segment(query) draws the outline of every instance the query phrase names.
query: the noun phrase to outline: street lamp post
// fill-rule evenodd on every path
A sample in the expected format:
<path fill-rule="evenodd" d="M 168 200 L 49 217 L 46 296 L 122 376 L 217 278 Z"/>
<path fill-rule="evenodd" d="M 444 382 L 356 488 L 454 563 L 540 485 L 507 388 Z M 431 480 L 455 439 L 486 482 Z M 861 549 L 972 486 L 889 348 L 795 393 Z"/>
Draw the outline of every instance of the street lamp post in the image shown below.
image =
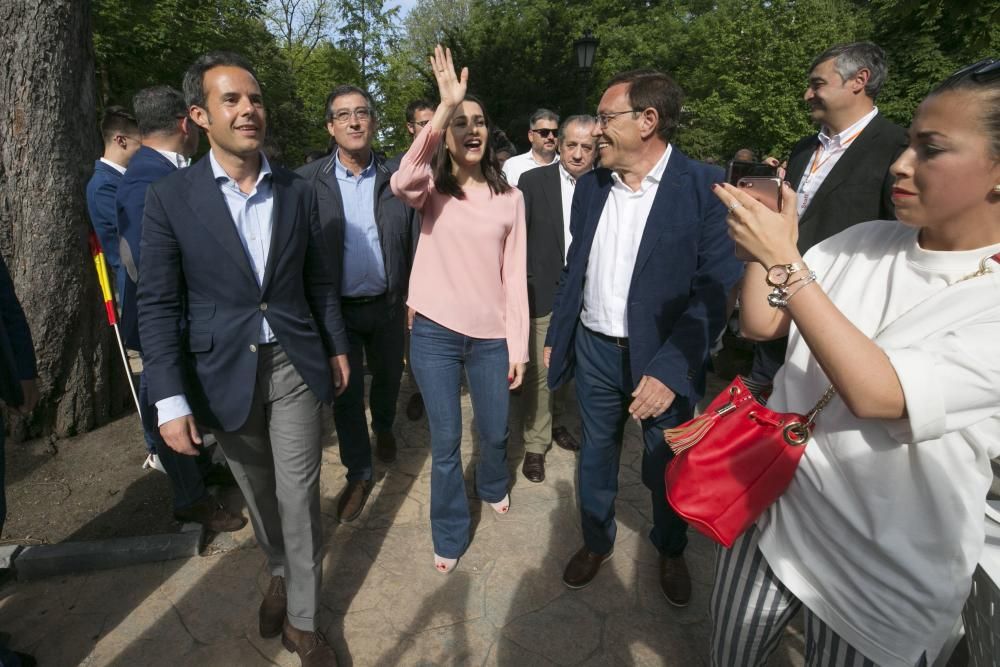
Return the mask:
<path fill-rule="evenodd" d="M 580 103 L 579 107 L 580 113 L 586 113 L 586 96 L 588 88 L 595 55 L 599 40 L 592 33 L 589 28 L 583 36 L 574 41 L 573 45 L 577 60 L 577 64 L 581 79 L 581 84 Z"/>

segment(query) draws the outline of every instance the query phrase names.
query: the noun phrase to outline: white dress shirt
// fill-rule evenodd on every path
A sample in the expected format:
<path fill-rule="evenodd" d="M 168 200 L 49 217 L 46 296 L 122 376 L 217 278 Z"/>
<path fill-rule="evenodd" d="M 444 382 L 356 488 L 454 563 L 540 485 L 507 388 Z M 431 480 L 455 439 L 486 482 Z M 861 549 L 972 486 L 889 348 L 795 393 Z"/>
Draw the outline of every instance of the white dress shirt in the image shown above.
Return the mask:
<path fill-rule="evenodd" d="M 155 150 L 178 168 L 184 168 L 190 165 L 190 158 L 187 157 L 175 152 L 167 150 L 153 149 Z"/>
<path fill-rule="evenodd" d="M 564 167 L 561 162 L 558 168 L 560 177 L 560 183 L 564 232 L 564 251 L 563 255 L 564 259 L 568 256 L 568 252 L 572 238 L 570 227 L 572 201 L 575 190 L 576 180 Z"/>
<path fill-rule="evenodd" d="M 613 184 L 599 220 L 587 265 L 583 299 L 583 307 L 580 317 L 582 324 L 590 330 L 610 336 L 628 337 L 627 310 L 630 285 L 639 247 L 652 206 L 673 147 L 669 143 L 664 153 L 654 167 L 643 179 L 638 190 L 633 192 L 616 173 L 612 173 Z"/>
<path fill-rule="evenodd" d="M 505 162 L 502 170 L 507 179 L 508 183 L 513 186 L 517 186 L 520 176 L 527 171 L 535 168 L 549 165 L 560 159 L 557 152 L 549 163 L 541 163 L 536 160 L 532 151 L 530 149 L 528 152 L 511 157 Z"/>
<path fill-rule="evenodd" d="M 872 111 L 841 132 L 830 136 L 826 134 L 828 128 L 824 127 L 818 135 L 819 143 L 804 171 L 801 179 L 797 187 L 797 214 L 801 216 L 833 168 L 847 149 L 879 112 L 876 106 Z"/>
<path fill-rule="evenodd" d="M 125 174 L 126 168 L 108 159 L 102 157 L 98 160 L 114 169 L 121 174 Z"/>

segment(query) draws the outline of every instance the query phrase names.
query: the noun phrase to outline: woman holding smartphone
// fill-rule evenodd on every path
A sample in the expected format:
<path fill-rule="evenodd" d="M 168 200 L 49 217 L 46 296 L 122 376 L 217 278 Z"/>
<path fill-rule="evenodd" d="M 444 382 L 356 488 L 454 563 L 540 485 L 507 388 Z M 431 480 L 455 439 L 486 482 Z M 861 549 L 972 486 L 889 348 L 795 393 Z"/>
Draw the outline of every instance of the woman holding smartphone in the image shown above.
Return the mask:
<path fill-rule="evenodd" d="M 1000 147 L 1000 62 L 987 60 L 959 71 L 933 90 L 918 108 L 910 128 L 910 145 L 891 168 L 896 180 L 892 195 L 899 221 L 876 221 L 854 226 L 812 248 L 803 258 L 798 252 L 795 194 L 786 184 L 784 213 L 775 213 L 731 185 L 717 187 L 716 194 L 731 210 L 728 220 L 732 237 L 756 261 L 748 266 L 742 286 L 741 328 L 758 341 L 789 335 L 788 351 L 767 406 L 779 411 L 807 412 L 831 384 L 837 395 L 820 416 L 790 488 L 730 550 L 720 550 L 712 609 L 714 623 L 712 655 L 714 665 L 759 665 L 773 652 L 789 619 L 804 606 L 808 664 L 911 666 L 932 664 L 948 639 L 970 589 L 972 574 L 984 545 L 984 502 L 992 478 L 990 459 L 1000 454 Z"/>
<path fill-rule="evenodd" d="M 432 467 L 431 488 L 431 521 L 436 570 L 449 573 L 468 546 L 470 517 L 463 476 L 460 447 L 462 432 L 460 394 L 462 369 L 466 372 L 480 444 L 476 476 L 477 493 L 497 512 L 504 515 L 510 507 L 506 458 L 509 391 L 521 385 L 528 356 L 528 315 L 524 202 L 520 192 L 506 184 L 489 141 L 489 123 L 483 103 L 467 95 L 468 68 L 457 76 L 450 51 L 438 46 L 430 60 L 439 88 L 440 102 L 430 123 L 420 132 L 391 181 L 393 192 L 422 215 L 421 233 L 410 279 L 408 304 L 411 318 L 411 365 L 424 399 L 431 432 Z"/>

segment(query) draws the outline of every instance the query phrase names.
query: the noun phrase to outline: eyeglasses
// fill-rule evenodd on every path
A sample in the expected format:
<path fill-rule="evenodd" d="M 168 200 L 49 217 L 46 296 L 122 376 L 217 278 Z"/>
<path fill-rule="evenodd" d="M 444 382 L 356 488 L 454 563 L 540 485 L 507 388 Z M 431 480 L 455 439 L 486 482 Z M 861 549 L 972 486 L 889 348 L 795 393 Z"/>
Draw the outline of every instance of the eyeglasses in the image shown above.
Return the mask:
<path fill-rule="evenodd" d="M 544 138 L 547 138 L 556 136 L 558 131 L 557 129 L 547 128 L 540 128 L 536 129 L 531 129 L 530 131 L 539 135 Z"/>
<path fill-rule="evenodd" d="M 954 73 L 946 79 L 945 83 L 954 83 L 963 79 L 969 78 L 978 83 L 986 83 L 1000 77 L 1000 60 L 987 58 L 962 68 Z"/>
<path fill-rule="evenodd" d="M 337 111 L 333 113 L 333 119 L 340 124 L 347 124 L 353 116 L 360 122 L 366 122 L 370 120 L 373 114 L 371 109 L 366 107 L 363 107 L 352 110 L 345 109 Z"/>
<path fill-rule="evenodd" d="M 412 121 L 408 124 L 411 124 L 417 126 L 421 128 L 425 127 L 430 121 L 430 119 L 426 120 L 418 121 Z"/>
<path fill-rule="evenodd" d="M 607 128 L 610 121 L 619 116 L 628 113 L 639 113 L 643 111 L 643 109 L 634 108 L 628 110 L 613 112 L 600 112 L 596 114 L 595 119 L 601 129 Z"/>

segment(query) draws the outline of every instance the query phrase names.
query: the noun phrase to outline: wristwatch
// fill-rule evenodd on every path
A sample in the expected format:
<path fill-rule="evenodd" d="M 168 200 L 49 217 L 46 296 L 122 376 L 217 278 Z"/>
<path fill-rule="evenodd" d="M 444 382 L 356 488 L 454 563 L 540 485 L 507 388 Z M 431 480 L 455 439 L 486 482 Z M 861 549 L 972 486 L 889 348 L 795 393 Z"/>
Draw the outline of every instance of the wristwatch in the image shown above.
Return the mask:
<path fill-rule="evenodd" d="M 797 263 L 779 264 L 770 267 L 767 272 L 766 277 L 766 281 L 769 286 L 779 288 L 786 285 L 791 275 L 799 271 L 804 267 Z"/>

